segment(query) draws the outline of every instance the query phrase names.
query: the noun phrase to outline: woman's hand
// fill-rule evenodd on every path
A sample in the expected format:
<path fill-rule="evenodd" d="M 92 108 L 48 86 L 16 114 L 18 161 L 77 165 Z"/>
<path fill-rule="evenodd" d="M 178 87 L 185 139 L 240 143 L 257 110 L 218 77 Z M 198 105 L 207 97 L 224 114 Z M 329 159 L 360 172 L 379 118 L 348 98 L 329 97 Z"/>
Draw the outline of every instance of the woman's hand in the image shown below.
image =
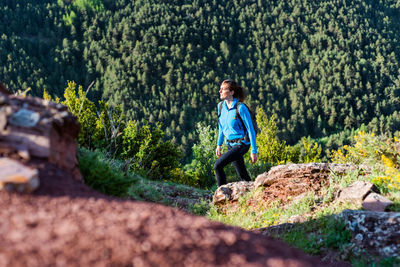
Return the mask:
<path fill-rule="evenodd" d="M 221 149 L 222 147 L 221 146 L 217 146 L 216 151 L 216 156 L 219 158 L 221 155 Z"/>
<path fill-rule="evenodd" d="M 253 164 L 257 162 L 256 161 L 258 160 L 258 155 L 256 154 L 251 154 L 250 158 L 251 156 L 251 161 Z"/>

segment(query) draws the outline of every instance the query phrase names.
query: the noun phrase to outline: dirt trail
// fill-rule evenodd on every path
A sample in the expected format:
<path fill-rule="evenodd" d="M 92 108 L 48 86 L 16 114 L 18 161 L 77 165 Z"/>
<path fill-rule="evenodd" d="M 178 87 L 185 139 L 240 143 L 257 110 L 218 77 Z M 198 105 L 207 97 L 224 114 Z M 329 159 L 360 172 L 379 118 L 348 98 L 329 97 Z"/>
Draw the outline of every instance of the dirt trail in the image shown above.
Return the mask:
<path fill-rule="evenodd" d="M 61 171 L 51 164 L 37 162 L 32 164 L 40 168 L 41 187 L 34 195 L 21 195 L 12 193 L 0 192 L 0 266 L 275 266 L 329 266 L 318 258 L 309 256 L 300 251 L 281 242 L 256 233 L 210 221 L 203 217 L 194 216 L 172 208 L 156 204 L 111 198 L 98 193 L 72 178 L 70 174 Z M 350 266 L 338 263 L 330 266 Z"/>

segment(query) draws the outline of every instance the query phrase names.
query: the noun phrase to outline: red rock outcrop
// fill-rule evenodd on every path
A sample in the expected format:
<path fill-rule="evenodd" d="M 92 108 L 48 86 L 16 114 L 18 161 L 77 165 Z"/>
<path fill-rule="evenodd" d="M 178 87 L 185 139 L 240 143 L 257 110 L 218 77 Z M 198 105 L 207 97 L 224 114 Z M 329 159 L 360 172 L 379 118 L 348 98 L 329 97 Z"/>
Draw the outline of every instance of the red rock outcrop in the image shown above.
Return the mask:
<path fill-rule="evenodd" d="M 220 187 L 216 190 L 213 199 L 213 204 L 222 204 L 228 201 L 235 201 L 241 196 L 253 189 L 263 187 L 262 194 L 262 198 L 267 202 L 279 200 L 286 201 L 288 197 L 296 197 L 308 192 L 313 191 L 317 193 L 324 187 L 329 185 L 329 178 L 332 173 L 342 174 L 347 172 L 350 170 L 355 170 L 358 166 L 354 165 L 344 164 L 316 163 L 308 163 L 306 164 L 293 164 L 281 165 L 272 167 L 269 171 L 259 175 L 254 182 L 236 182 L 227 184 Z"/>
<path fill-rule="evenodd" d="M 65 170 L 74 174 L 75 179 L 80 180 L 82 179 L 77 162 L 77 144 L 76 140 L 79 130 L 79 125 L 76 119 L 72 114 L 68 112 L 65 106 L 38 98 L 26 96 L 26 97 L 10 95 L 0 92 L 0 156 L 12 158 L 27 163 L 33 160 L 41 160 L 52 163 Z"/>

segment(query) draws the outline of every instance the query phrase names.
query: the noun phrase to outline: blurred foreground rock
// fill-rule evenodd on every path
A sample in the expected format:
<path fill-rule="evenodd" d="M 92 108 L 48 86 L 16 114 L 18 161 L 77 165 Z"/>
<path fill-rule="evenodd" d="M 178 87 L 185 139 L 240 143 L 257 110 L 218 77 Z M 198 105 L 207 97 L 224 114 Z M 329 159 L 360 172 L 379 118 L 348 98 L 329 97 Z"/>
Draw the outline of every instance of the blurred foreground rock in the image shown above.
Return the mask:
<path fill-rule="evenodd" d="M 24 165 L 17 161 L 7 158 L 0 158 L 0 190 L 13 191 L 24 193 L 31 193 L 39 187 L 39 178 L 37 169 L 30 168 Z"/>
<path fill-rule="evenodd" d="M 30 97 L 16 96 L 5 93 L 4 88 L 0 93 L 0 157 L 9 158 L 16 160 L 21 164 L 28 165 L 34 161 L 48 162 L 54 164 L 62 169 L 72 173 L 77 180 L 83 180 L 78 167 L 77 154 L 77 145 L 76 138 L 79 132 L 79 125 L 76 117 L 67 111 L 67 107 L 35 97 Z M 20 186 L 13 186 L 18 191 L 22 191 L 26 192 L 34 190 L 34 186 L 28 186 L 23 191 Z M 14 173 L 14 184 L 19 183 L 21 186 L 23 178 L 17 181 L 18 173 Z M 8 180 L 7 183 L 10 184 L 10 174 L 7 174 Z M 13 168 L 8 161 L 9 168 Z M 27 173 L 26 169 L 23 173 Z"/>

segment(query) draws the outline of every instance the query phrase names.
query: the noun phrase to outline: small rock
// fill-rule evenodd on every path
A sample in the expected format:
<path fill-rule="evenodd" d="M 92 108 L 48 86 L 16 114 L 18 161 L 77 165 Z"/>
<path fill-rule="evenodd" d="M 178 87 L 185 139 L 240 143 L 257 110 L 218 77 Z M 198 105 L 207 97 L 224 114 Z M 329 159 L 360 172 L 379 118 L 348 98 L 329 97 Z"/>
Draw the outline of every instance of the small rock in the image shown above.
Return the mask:
<path fill-rule="evenodd" d="M 307 219 L 305 216 L 301 215 L 293 215 L 295 216 L 291 216 L 288 220 L 289 223 L 302 223 L 308 220 Z"/>
<path fill-rule="evenodd" d="M 23 108 L 19 109 L 14 115 L 13 114 L 9 120 L 9 123 L 16 126 L 25 127 L 34 127 L 40 119 L 40 115 L 36 112 Z"/>
<path fill-rule="evenodd" d="M 362 243 L 363 239 L 363 235 L 359 233 L 354 237 L 354 238 L 357 243 L 360 244 Z"/>
<path fill-rule="evenodd" d="M 213 204 L 218 204 L 230 199 L 231 193 L 232 195 L 232 190 L 227 187 L 220 186 L 222 187 L 218 188 L 214 194 L 213 199 Z"/>
<path fill-rule="evenodd" d="M 240 181 L 242 182 L 235 182 L 223 185 L 218 188 L 214 194 L 213 199 L 213 204 L 219 204 L 224 202 L 228 200 L 231 201 L 235 201 L 239 199 L 239 197 L 244 195 L 251 190 L 254 189 L 254 182 Z"/>
<path fill-rule="evenodd" d="M 61 111 L 65 109 L 65 106 L 61 104 L 57 104 L 56 107 L 59 111 Z"/>
<path fill-rule="evenodd" d="M 39 187 L 39 181 L 38 170 L 30 168 L 25 166 L 19 162 L 8 158 L 0 158 L 0 190 L 13 191 L 21 193 L 31 193 Z"/>
<path fill-rule="evenodd" d="M 379 194 L 373 192 L 373 193 L 368 194 L 368 196 L 366 197 L 362 203 L 362 207 L 366 210 L 375 211 L 385 211 L 386 207 L 387 207 L 393 204 L 393 202 Z"/>
<path fill-rule="evenodd" d="M 7 98 L 5 95 L 0 95 L 0 105 L 6 104 L 8 99 Z"/>
<path fill-rule="evenodd" d="M 263 174 L 258 175 L 256 179 L 254 184 L 255 188 L 257 188 L 261 186 L 269 186 L 275 183 L 278 180 L 274 177 L 268 177 L 268 175 L 267 173 L 263 173 Z"/>
<path fill-rule="evenodd" d="M 377 190 L 373 184 L 368 182 L 361 181 L 357 181 L 352 184 L 341 191 L 339 193 L 338 197 L 338 201 L 345 202 L 352 202 L 361 203 L 366 196 L 371 192 L 375 190 Z"/>

